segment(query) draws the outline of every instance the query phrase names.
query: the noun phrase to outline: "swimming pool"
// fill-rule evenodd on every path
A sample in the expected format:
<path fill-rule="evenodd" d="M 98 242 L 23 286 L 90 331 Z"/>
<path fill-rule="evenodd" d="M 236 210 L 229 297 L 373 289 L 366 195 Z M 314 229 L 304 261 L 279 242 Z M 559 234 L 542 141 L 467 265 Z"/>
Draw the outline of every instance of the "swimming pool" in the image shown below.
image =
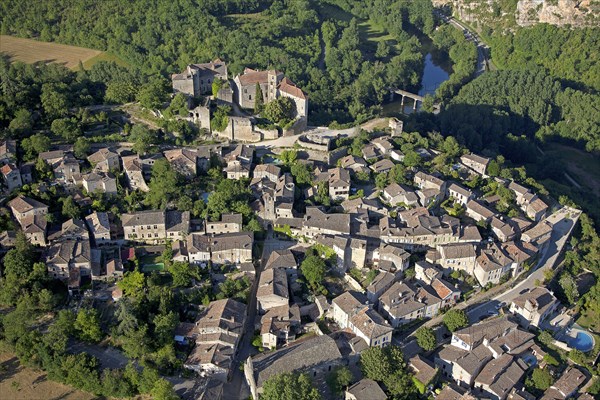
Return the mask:
<path fill-rule="evenodd" d="M 589 333 L 579 330 L 575 337 L 569 337 L 568 342 L 569 347 L 585 352 L 592 350 L 594 346 L 594 339 Z"/>

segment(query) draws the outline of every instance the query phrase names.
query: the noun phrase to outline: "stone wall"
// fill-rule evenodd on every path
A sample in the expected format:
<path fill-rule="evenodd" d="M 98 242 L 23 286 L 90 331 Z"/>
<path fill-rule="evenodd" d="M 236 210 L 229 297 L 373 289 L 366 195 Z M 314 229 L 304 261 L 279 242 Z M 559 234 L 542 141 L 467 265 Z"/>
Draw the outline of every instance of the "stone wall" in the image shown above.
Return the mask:
<path fill-rule="evenodd" d="M 232 116 L 228 117 L 229 121 L 227 126 L 223 132 L 215 132 L 216 135 L 226 139 L 247 142 L 256 142 L 262 140 L 262 133 L 255 130 L 251 119 L 246 117 L 236 117 Z"/>
<path fill-rule="evenodd" d="M 210 103 L 207 102 L 207 104 L 199 106 L 189 111 L 192 122 L 196 123 L 200 128 L 206 129 L 210 132 L 211 131 L 210 124 Z"/>
<path fill-rule="evenodd" d="M 346 147 L 340 147 L 342 148 L 335 149 L 328 153 L 328 163 L 331 165 L 336 165 L 338 160 L 347 155 L 348 153 L 348 148 Z"/>
<path fill-rule="evenodd" d="M 223 87 L 218 91 L 217 96 L 217 101 L 222 104 L 229 104 L 233 103 L 233 90 L 229 87 Z"/>
<path fill-rule="evenodd" d="M 300 117 L 302 118 L 297 119 L 295 123 L 289 128 L 283 130 L 283 136 L 290 136 L 297 135 L 301 133 L 306 130 L 307 126 L 307 119 L 304 117 Z"/>

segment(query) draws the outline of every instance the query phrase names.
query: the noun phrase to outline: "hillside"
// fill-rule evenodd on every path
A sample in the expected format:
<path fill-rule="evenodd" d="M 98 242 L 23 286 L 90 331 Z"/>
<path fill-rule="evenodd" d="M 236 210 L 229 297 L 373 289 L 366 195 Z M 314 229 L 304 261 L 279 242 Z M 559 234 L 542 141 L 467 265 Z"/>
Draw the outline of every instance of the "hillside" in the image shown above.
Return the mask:
<path fill-rule="evenodd" d="M 528 0 L 493 0 L 483 1 L 461 0 L 433 0 L 433 4 L 440 7 L 449 6 L 453 9 L 455 16 L 464 21 L 472 24 L 477 28 L 489 27 L 496 28 L 513 28 L 518 26 L 523 27 L 544 23 L 564 27 L 596 27 L 600 22 L 600 3 L 593 0 L 544 0 L 540 1 Z"/>

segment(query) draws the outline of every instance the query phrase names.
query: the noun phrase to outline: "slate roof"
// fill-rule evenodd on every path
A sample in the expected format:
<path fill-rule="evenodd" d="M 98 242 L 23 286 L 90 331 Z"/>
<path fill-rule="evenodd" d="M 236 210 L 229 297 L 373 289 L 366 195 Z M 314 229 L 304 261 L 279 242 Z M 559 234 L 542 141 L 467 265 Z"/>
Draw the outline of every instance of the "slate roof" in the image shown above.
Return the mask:
<path fill-rule="evenodd" d="M 567 368 L 567 369 L 555 383 L 551 386 L 549 390 L 555 390 L 560 393 L 563 397 L 559 398 L 565 398 L 570 395 L 574 392 L 584 383 L 587 378 L 586 376 L 579 368 L 571 366 Z"/>
<path fill-rule="evenodd" d="M 383 159 L 371 165 L 370 168 L 377 173 L 384 172 L 392 169 L 395 165 L 393 162 L 387 159 Z"/>
<path fill-rule="evenodd" d="M 107 148 L 102 148 L 97 151 L 86 158 L 91 162 L 89 163 L 98 163 L 114 157 L 118 157 L 117 153 L 113 152 Z"/>
<path fill-rule="evenodd" d="M 277 250 L 272 251 L 265 265 L 265 269 L 284 268 L 297 268 L 298 264 L 291 250 L 287 249 Z"/>
<path fill-rule="evenodd" d="M 31 198 L 20 195 L 9 202 L 8 205 L 15 210 L 20 213 L 24 213 L 40 208 L 48 208 L 45 204 Z"/>
<path fill-rule="evenodd" d="M 351 314 L 363 306 L 366 300 L 363 295 L 357 292 L 351 291 L 347 291 L 332 300 L 332 304 L 336 305 L 343 311 L 347 314 Z"/>
<path fill-rule="evenodd" d="M 516 329 L 518 325 L 515 322 L 511 321 L 504 317 L 505 318 L 498 318 L 470 326 L 454 332 L 454 335 L 470 346 L 474 346 L 482 342 L 484 338 L 491 340 L 501 335 L 510 329 Z"/>
<path fill-rule="evenodd" d="M 377 383 L 373 380 L 365 378 L 356 383 L 349 387 L 346 392 L 351 394 L 358 400 L 386 400 L 387 397 L 385 393 Z"/>
<path fill-rule="evenodd" d="M 393 331 L 393 329 L 385 319 L 381 315 L 371 308 L 366 305 L 363 309 L 351 317 L 349 321 L 354 327 L 362 332 L 367 338 L 373 339 L 389 333 Z"/>
<path fill-rule="evenodd" d="M 334 362 L 343 358 L 334 339 L 327 335 L 312 337 L 302 341 L 292 343 L 287 347 L 271 352 L 258 355 L 252 358 L 253 371 L 257 387 L 262 387 L 265 381 L 270 377 L 274 375 L 289 372 L 300 371 L 322 363 L 330 362 Z"/>
<path fill-rule="evenodd" d="M 434 367 L 430 361 L 426 359 L 419 355 L 417 355 L 409 359 L 408 365 L 414 370 L 416 379 L 423 384 L 426 385 L 433 381 L 437 374 L 438 369 Z"/>
<path fill-rule="evenodd" d="M 472 196 L 472 191 L 454 182 L 449 185 L 448 190 L 448 191 L 452 191 L 458 193 L 463 196 L 468 197 Z"/>
<path fill-rule="evenodd" d="M 227 233 L 214 236 L 210 238 L 211 248 L 214 251 L 221 251 L 233 249 L 251 249 L 253 242 L 254 236 L 254 232 L 237 232 L 233 233 Z"/>
<path fill-rule="evenodd" d="M 518 383 L 522 378 L 528 368 L 526 364 L 521 360 L 508 354 L 504 354 L 498 358 L 494 359 L 487 363 L 477 377 L 475 382 L 481 384 L 488 385 L 491 391 L 496 394 L 500 399 L 505 398 L 508 394 Z"/>
<path fill-rule="evenodd" d="M 337 213 L 327 214 L 316 207 L 307 207 L 304 219 L 304 225 L 310 227 L 331 230 L 342 233 L 350 234 L 350 215 L 348 214 Z"/>
<path fill-rule="evenodd" d="M 465 159 L 484 165 L 488 166 L 486 165 L 490 162 L 490 158 L 483 157 L 472 153 L 470 154 L 466 154 L 460 157 Z"/>
<path fill-rule="evenodd" d="M 390 273 L 385 271 L 379 273 L 373 280 L 369 286 L 367 287 L 367 291 L 370 292 L 375 293 L 379 291 L 383 288 L 387 287 L 393 283 L 396 278 L 395 274 Z"/>
<path fill-rule="evenodd" d="M 267 269 L 261 273 L 259 284 L 256 297 L 259 300 L 264 297 L 273 295 L 288 299 L 289 299 L 289 290 L 288 286 L 287 275 L 284 269 L 279 268 L 275 269 Z"/>
<path fill-rule="evenodd" d="M 438 250 L 441 256 L 442 256 L 446 259 L 451 259 L 472 258 L 476 257 L 476 253 L 473 245 L 468 243 L 460 243 L 458 244 L 446 244 L 438 246 Z"/>
<path fill-rule="evenodd" d="M 158 225 L 165 224 L 165 212 L 158 210 L 148 210 L 146 211 L 140 211 L 133 213 L 126 214 L 122 214 L 121 219 L 123 227 L 131 226 L 148 225 Z"/>
<path fill-rule="evenodd" d="M 488 218 L 490 218 L 496 214 L 491 210 L 479 202 L 475 200 L 470 200 L 467 204 L 466 206 L 468 210 L 471 210 L 477 214 L 482 216 L 487 219 Z"/>
<path fill-rule="evenodd" d="M 228 298 L 211 302 L 208 306 L 199 316 L 196 322 L 196 326 L 200 329 L 207 329 L 216 328 L 237 334 L 241 334 L 242 333 L 246 312 L 246 305 L 240 302 Z"/>
<path fill-rule="evenodd" d="M 547 289 L 544 287 L 536 287 L 514 299 L 513 298 L 513 303 L 521 308 L 525 308 L 528 302 L 539 314 L 543 314 L 546 310 L 552 307 L 556 301 L 556 297 Z"/>

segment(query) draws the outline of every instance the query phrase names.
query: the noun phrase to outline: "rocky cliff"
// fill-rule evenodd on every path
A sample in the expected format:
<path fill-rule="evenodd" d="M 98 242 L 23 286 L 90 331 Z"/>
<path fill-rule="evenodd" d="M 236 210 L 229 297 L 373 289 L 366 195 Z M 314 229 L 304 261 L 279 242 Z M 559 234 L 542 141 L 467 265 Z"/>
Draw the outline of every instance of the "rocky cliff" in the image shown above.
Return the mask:
<path fill-rule="evenodd" d="M 595 27 L 600 25 L 600 1 L 596 0 L 515 0 L 511 1 L 501 0 L 432 0 L 435 6 L 451 6 L 455 15 L 462 20 L 475 25 L 479 29 L 484 26 L 488 26 L 492 28 L 509 28 L 515 26 L 528 26 L 540 23 L 546 23 L 559 26 L 569 25 L 573 27 Z"/>

